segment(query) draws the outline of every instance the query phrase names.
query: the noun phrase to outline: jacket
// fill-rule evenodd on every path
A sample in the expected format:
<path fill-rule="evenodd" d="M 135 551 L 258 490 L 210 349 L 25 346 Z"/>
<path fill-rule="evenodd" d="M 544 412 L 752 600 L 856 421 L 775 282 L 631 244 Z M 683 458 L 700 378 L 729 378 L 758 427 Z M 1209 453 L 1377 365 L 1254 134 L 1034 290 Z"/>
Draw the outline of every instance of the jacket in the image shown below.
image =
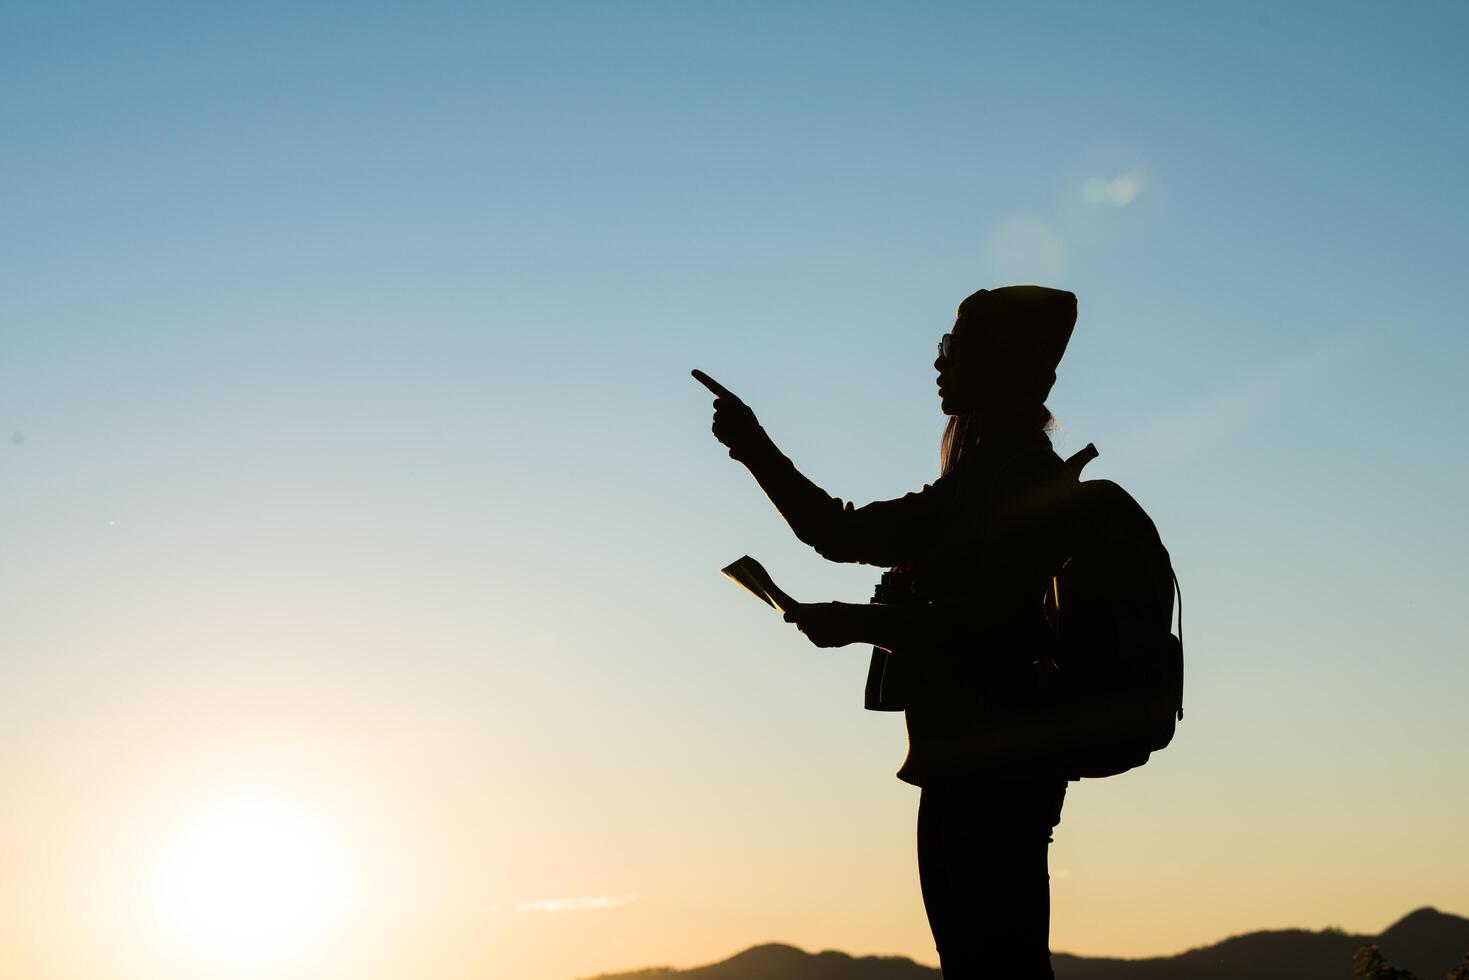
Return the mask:
<path fill-rule="evenodd" d="M 1028 750 L 1027 728 L 1036 723 L 1044 669 L 1054 637 L 1043 614 L 1042 598 L 1068 553 L 1070 487 L 1075 486 L 1043 431 L 981 444 L 939 479 L 899 498 L 855 506 L 826 494 L 799 474 L 785 457 L 764 460 L 756 475 L 797 536 L 829 560 L 901 568 L 914 578 L 917 601 L 892 608 L 898 622 L 882 682 L 902 688 L 909 748 L 897 777 L 918 786 L 980 776 L 1049 779 L 1065 777 Z"/>

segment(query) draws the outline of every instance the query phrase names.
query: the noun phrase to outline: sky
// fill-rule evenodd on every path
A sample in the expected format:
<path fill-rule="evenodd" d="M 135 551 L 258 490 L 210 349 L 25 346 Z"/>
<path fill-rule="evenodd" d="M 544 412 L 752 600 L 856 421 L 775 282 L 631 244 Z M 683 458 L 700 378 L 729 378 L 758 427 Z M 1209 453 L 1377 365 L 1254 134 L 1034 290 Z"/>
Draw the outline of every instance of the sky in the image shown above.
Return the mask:
<path fill-rule="evenodd" d="M 1072 785 L 1051 852 L 1054 950 L 1097 955 L 1164 955 L 1250 929 L 1329 926 L 1374 933 L 1422 904 L 1469 915 L 1462 554 L 1469 545 L 1460 381 L 1469 359 L 1460 286 L 1466 261 L 1464 4 L 435 3 L 145 3 L 7 3 L 0 13 L 0 863 L 0 974 L 48 978 L 469 977 L 562 980 L 648 966 L 705 964 L 764 941 L 936 960 L 919 896 L 912 837 L 918 790 L 893 778 L 905 745 L 900 717 L 861 710 L 867 648 L 818 650 L 717 572 L 748 552 L 801 600 L 866 601 L 879 570 L 829 564 L 794 539 L 751 479 L 712 439 L 698 366 L 743 396 L 785 453 L 833 495 L 862 504 L 932 482 L 942 427 L 931 360 L 959 300 L 978 287 L 1030 281 L 1075 291 L 1080 315 L 1051 400 L 1062 454 L 1097 444 L 1089 475 L 1120 481 L 1149 509 L 1170 548 L 1185 596 L 1186 714 L 1173 745 L 1136 772 Z"/>

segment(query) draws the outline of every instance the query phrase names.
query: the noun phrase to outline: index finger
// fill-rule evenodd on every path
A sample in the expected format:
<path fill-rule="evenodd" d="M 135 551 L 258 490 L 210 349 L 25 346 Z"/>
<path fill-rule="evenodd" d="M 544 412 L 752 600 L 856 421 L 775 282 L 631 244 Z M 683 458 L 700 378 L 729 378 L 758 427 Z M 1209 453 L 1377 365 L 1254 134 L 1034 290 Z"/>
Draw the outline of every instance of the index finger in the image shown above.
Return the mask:
<path fill-rule="evenodd" d="M 691 370 L 692 376 L 714 394 L 719 397 L 727 397 L 739 402 L 738 397 L 705 373 L 698 369 Z"/>

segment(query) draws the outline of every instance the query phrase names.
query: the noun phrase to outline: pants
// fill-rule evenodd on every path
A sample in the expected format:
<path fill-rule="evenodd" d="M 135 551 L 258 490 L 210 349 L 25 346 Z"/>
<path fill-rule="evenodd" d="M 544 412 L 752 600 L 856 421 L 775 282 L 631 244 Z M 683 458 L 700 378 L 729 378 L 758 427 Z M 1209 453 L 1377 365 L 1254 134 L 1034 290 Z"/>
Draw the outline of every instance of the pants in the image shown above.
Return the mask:
<path fill-rule="evenodd" d="M 1012 980 L 1054 980 L 1049 953 L 1049 881 L 1047 853 L 1051 830 L 1058 824 L 1067 783 L 991 779 L 922 788 L 918 815 L 917 844 L 921 890 L 940 961 L 943 980 L 973 980 L 1002 977 Z"/>

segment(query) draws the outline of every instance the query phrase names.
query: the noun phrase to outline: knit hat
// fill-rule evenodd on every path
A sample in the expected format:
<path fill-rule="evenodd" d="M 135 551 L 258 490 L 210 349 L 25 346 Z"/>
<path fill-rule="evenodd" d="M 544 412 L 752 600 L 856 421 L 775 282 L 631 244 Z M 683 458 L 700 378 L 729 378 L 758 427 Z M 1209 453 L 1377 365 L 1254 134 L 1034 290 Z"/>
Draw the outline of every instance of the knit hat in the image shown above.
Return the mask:
<path fill-rule="evenodd" d="M 1071 335 L 1077 315 L 1077 297 L 1068 291 L 1033 285 L 1016 285 L 990 290 L 982 289 L 969 296 L 959 305 L 956 331 L 967 333 L 977 328 L 990 343 L 985 345 L 1006 362 L 1006 374 L 1022 394 L 1043 402 L 1055 380 L 1055 372 Z"/>

